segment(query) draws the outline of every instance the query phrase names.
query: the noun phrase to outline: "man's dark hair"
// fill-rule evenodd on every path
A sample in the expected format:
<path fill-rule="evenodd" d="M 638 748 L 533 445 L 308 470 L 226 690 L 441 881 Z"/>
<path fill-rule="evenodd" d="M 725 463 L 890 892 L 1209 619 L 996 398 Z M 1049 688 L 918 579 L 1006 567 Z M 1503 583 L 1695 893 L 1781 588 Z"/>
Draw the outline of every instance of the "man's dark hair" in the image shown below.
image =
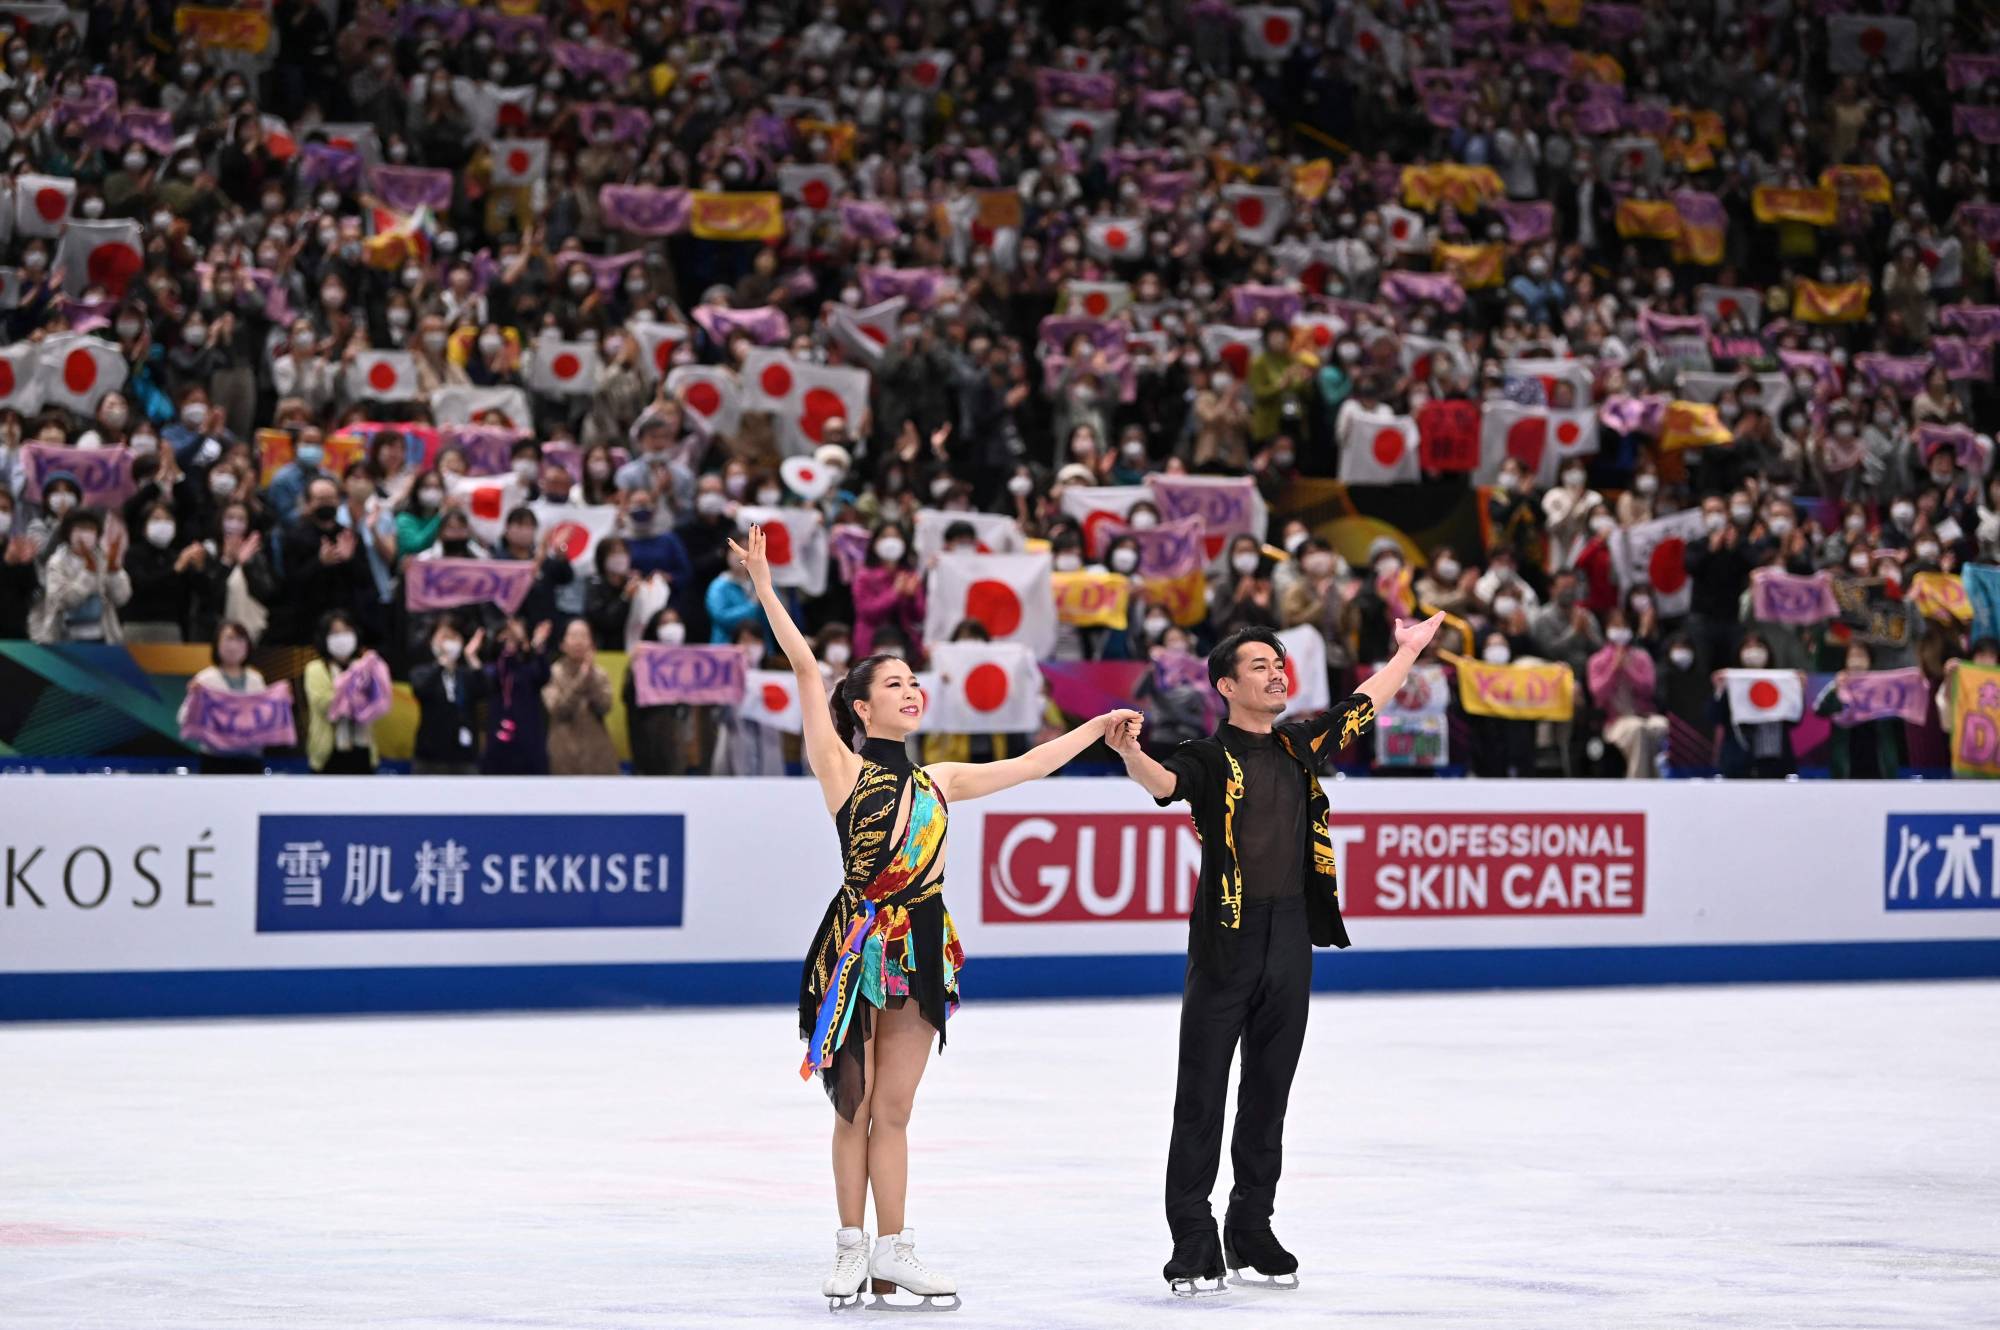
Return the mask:
<path fill-rule="evenodd" d="M 1222 679 L 1233 677 L 1237 664 L 1237 657 L 1241 648 L 1252 643 L 1261 643 L 1270 647 L 1276 652 L 1281 666 L 1286 656 L 1285 646 L 1274 630 L 1263 627 L 1249 627 L 1232 632 L 1217 643 L 1208 656 L 1207 672 L 1212 688 L 1216 687 Z"/>

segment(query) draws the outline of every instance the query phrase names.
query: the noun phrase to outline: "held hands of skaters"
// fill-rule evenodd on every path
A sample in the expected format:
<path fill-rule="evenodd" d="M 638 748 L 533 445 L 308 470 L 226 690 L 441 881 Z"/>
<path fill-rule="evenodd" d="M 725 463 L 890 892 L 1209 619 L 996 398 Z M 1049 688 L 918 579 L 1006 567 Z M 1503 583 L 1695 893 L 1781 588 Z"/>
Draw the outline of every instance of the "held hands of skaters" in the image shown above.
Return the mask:
<path fill-rule="evenodd" d="M 1122 756 L 1138 751 L 1144 720 L 1143 712 L 1121 709 L 1108 713 L 1101 719 L 1104 725 L 1106 745 Z"/>

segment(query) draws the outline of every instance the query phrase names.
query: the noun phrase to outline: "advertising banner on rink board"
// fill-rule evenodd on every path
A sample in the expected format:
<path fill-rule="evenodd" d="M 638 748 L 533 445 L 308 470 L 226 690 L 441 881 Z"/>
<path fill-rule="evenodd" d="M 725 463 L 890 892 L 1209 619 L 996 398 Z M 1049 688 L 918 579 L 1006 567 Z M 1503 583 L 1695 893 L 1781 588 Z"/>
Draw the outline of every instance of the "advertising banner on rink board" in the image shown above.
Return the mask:
<path fill-rule="evenodd" d="M 0 833 L 0 1019 L 98 1015 L 785 1000 L 839 876 L 838 837 L 811 780 L 42 777 L 10 781 Z M 1319 954 L 1320 982 L 1361 987 L 1508 983 L 2000 972 L 2000 824 L 1990 784 L 1967 781 L 1776 783 L 1327 779 L 1341 896 L 1353 948 Z M 951 806 L 945 895 L 968 955 L 962 981 L 969 1006 L 982 997 L 1178 991 L 1203 848 L 1183 805 L 1162 810 L 1127 779 L 1058 777 Z"/>

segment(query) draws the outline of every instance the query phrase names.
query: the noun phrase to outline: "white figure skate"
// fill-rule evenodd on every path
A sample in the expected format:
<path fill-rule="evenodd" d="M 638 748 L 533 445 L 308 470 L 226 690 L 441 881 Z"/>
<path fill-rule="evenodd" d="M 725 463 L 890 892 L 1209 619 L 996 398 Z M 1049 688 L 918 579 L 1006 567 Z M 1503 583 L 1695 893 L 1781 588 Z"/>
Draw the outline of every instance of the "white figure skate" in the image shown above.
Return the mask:
<path fill-rule="evenodd" d="M 836 1259 L 833 1273 L 823 1282 L 823 1293 L 829 1300 L 830 1311 L 863 1307 L 862 1286 L 868 1275 L 870 1236 L 863 1228 L 843 1227 L 837 1231 Z"/>
<path fill-rule="evenodd" d="M 901 1233 L 884 1235 L 877 1239 L 869 1263 L 872 1290 L 877 1297 L 870 1307 L 885 1310 L 956 1310 L 961 1306 L 954 1279 L 931 1270 L 918 1258 L 914 1246 L 914 1230 L 906 1228 Z M 889 1302 L 886 1296 L 898 1290 L 917 1295 L 920 1301 L 913 1303 Z"/>

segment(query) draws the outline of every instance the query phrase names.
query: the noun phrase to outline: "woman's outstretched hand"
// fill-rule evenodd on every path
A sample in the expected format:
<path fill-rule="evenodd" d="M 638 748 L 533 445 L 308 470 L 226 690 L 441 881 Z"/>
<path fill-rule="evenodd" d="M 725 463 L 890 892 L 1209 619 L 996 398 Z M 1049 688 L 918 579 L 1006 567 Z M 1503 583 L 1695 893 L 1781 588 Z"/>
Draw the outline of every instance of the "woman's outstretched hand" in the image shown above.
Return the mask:
<path fill-rule="evenodd" d="M 729 548 L 743 563 L 751 578 L 753 586 L 760 595 L 772 588 L 766 548 L 766 538 L 762 526 L 753 526 L 746 537 L 748 544 L 747 549 L 732 539 L 728 541 Z"/>

